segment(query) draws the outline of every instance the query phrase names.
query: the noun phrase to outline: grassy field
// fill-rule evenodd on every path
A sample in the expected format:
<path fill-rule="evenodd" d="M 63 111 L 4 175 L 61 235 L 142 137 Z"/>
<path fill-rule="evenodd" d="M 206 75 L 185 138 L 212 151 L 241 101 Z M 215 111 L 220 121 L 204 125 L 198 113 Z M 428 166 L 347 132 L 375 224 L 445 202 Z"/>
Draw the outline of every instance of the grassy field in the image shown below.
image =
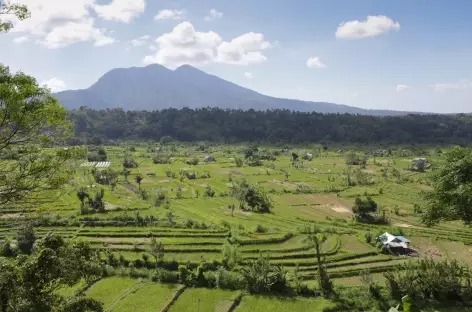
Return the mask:
<path fill-rule="evenodd" d="M 332 307 L 334 305 L 325 299 L 310 299 L 300 298 L 296 299 L 290 298 L 279 298 L 256 296 L 244 296 L 240 305 L 236 311 L 241 312 L 266 312 L 275 311 L 284 312 L 303 311 L 322 312 L 326 308 Z"/>
<path fill-rule="evenodd" d="M 180 264 L 221 261 L 223 245 L 229 235 L 237 239 L 243 265 L 263 254 L 290 272 L 298 267 L 302 280 L 311 286 L 315 284 L 316 263 L 314 252 L 306 242 L 305 229 L 314 227 L 324 232 L 328 238 L 322 247 L 328 269 L 337 285 L 352 286 L 362 285 L 358 274 L 369 269 L 379 283 L 383 283 L 381 274 L 406 260 L 380 254 L 375 246 L 367 243 L 365 238 L 367 231 L 373 235 L 387 231 L 400 231 L 411 240 L 421 257 L 456 259 L 472 265 L 472 230 L 455 221 L 428 228 L 421 224 L 421 215 L 413 207 L 424 204 L 421 192 L 431 190 L 427 178 L 431 171 L 419 173 L 408 170 L 413 158 L 425 156 L 410 151 L 403 156 L 370 157 L 365 168 L 345 165 L 345 153 L 330 150 L 318 153 L 311 161 L 301 159 L 303 154 L 311 150 L 309 146 L 294 148 L 288 152 L 268 146 L 267 151 L 277 151 L 276 161 L 264 160 L 261 166 L 236 166 L 234 158 L 244 158 L 245 146 L 212 146 L 203 151 L 196 146 L 160 146 L 156 143 L 131 146 L 105 146 L 112 169 L 122 173 L 124 156 L 131 157 L 138 163 L 138 167 L 130 169 L 129 177 L 119 174 L 117 186 L 113 189 L 98 184 L 91 173 L 92 166 L 80 166 L 88 160 L 78 161 L 70 165 L 76 168 L 75 178 L 51 195 L 53 203 L 29 209 L 12 209 L 0 216 L 0 237 L 15 237 L 18 221 L 27 218 L 38 218 L 43 224 L 35 229 L 39 238 L 49 232 L 56 232 L 67 237 L 87 240 L 106 258 L 107 249 L 116 257 L 135 262 L 147 257 L 151 264 L 155 261 L 149 255 L 149 244 L 152 236 L 165 245 L 164 261 L 174 261 Z M 88 295 L 103 302 L 107 311 L 157 311 L 171 298 L 176 289 L 172 286 L 162 286 L 135 279 L 112 277 L 99 281 L 86 291 Z M 232 212 L 227 206 L 239 204 L 229 193 L 232 183 L 242 178 L 262 188 L 270 197 L 274 206 L 271 213 L 263 214 L 236 209 Z M 186 289 L 169 311 L 193 311 L 198 298 L 203 311 L 224 311 L 239 293 L 214 290 L 209 297 L 204 289 Z M 238 311 L 320 311 L 330 303 L 322 300 L 294 300 L 244 296 Z M 371 196 L 379 205 L 379 209 L 390 221 L 390 225 L 383 226 L 362 224 L 353 221 L 352 207 L 356 197 Z M 81 214 L 77 190 L 83 186 L 92 194 L 101 188 L 105 189 L 106 213 Z M 441 155 L 431 150 L 426 157 L 436 166 L 442 163 Z M 154 164 L 152 159 L 156 154 L 169 156 L 169 164 Z M 199 178 L 192 181 L 184 176 L 184 172 L 195 172 Z M 349 187 L 346 182 L 348 173 L 354 181 L 365 181 Z M 165 194 L 165 203 L 156 204 L 157 193 Z M 213 197 L 204 196 L 208 185 L 216 192 Z M 291 152 L 300 154 L 299 162 L 292 164 Z M 199 160 L 198 165 L 190 165 L 185 162 L 195 157 Z M 212 155 L 217 162 L 204 162 L 206 155 Z M 142 197 L 138 189 L 146 190 L 148 196 Z M 139 185 L 135 179 L 138 175 L 144 177 Z M 62 294 L 74 293 L 73 289 L 65 289 Z M 153 293 L 163 294 L 158 299 Z"/>
<path fill-rule="evenodd" d="M 235 300 L 240 294 L 239 292 L 226 291 L 222 290 L 213 290 L 193 288 L 194 289 L 187 289 L 171 307 L 169 312 L 185 312 L 204 311 L 227 312 Z"/>

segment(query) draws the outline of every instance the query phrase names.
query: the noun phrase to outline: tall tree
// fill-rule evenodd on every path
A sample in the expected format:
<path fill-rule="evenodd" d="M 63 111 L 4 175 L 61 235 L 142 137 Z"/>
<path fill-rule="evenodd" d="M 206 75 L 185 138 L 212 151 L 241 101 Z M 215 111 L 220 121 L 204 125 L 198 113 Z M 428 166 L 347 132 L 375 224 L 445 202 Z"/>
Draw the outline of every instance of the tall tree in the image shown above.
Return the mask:
<path fill-rule="evenodd" d="M 324 234 L 320 233 L 315 233 L 313 232 L 307 236 L 306 241 L 311 246 L 315 249 L 316 256 L 317 260 L 318 269 L 317 274 L 317 279 L 319 287 L 324 297 L 330 297 L 334 292 L 334 287 L 332 282 L 327 271 L 327 269 L 322 258 L 321 246 L 325 242 L 327 238 Z"/>
<path fill-rule="evenodd" d="M 164 246 L 162 242 L 155 240 L 157 239 L 153 237 L 151 240 L 150 247 L 151 248 L 147 251 L 154 257 L 156 263 L 156 267 L 157 267 L 164 257 Z"/>
<path fill-rule="evenodd" d="M 444 220 L 461 220 L 468 225 L 472 225 L 472 148 L 466 148 L 456 147 L 445 154 L 445 162 L 439 170 L 433 173 L 432 178 L 433 191 L 425 193 L 425 197 L 427 201 L 426 211 L 423 217 L 423 221 L 430 226 Z"/>
<path fill-rule="evenodd" d="M 45 200 L 51 200 L 50 194 L 44 193 L 45 190 L 58 188 L 68 181 L 72 175 L 73 167 L 64 165 L 69 161 L 82 156 L 83 150 L 79 148 L 53 148 L 54 144 L 63 143 L 70 129 L 70 125 L 66 118 L 66 111 L 48 89 L 39 86 L 34 78 L 20 72 L 15 74 L 10 73 L 9 68 L 0 64 L 0 157 L 7 160 L 0 165 L 0 208 L 17 203 L 40 203 Z"/>

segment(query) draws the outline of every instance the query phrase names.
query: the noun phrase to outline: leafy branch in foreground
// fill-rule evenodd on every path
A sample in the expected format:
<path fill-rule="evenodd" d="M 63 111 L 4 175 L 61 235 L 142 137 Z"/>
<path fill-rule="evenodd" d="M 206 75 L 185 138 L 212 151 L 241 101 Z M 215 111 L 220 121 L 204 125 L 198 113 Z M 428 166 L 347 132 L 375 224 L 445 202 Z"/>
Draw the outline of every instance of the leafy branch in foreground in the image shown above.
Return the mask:
<path fill-rule="evenodd" d="M 472 149 L 467 148 L 456 147 L 445 154 L 445 162 L 441 168 L 432 174 L 432 184 L 435 190 L 424 194 L 427 201 L 425 214 L 423 216 L 423 221 L 428 225 L 433 225 L 444 220 L 461 220 L 468 225 L 472 224 Z"/>
<path fill-rule="evenodd" d="M 16 4 L 12 4 L 8 2 L 0 3 L 0 16 L 6 17 L 1 19 L 0 20 L 0 33 L 7 32 L 13 28 L 13 21 L 18 20 L 23 20 L 29 17 L 30 13 L 25 5 Z"/>
<path fill-rule="evenodd" d="M 8 258 L 0 257 L 0 311 L 5 312 L 34 311 L 103 311 L 101 304 L 92 299 L 79 294 L 67 299 L 57 294 L 58 289 L 65 286 L 73 286 L 83 279 L 88 285 L 101 276 L 101 269 L 96 251 L 91 248 L 88 243 L 81 241 L 66 241 L 61 237 L 54 234 L 47 234 L 43 239 L 37 240 L 33 254 L 29 256 L 19 256 L 15 258 Z"/>
<path fill-rule="evenodd" d="M 51 195 L 43 191 L 58 188 L 70 180 L 73 173 L 72 166 L 68 166 L 70 161 L 84 156 L 85 150 L 79 147 L 61 148 L 52 148 L 56 144 L 63 143 L 64 139 L 70 132 L 70 124 L 66 119 L 66 109 L 51 95 L 50 90 L 39 86 L 34 78 L 20 72 L 15 74 L 10 73 L 9 68 L 0 64 L 0 155 L 2 162 L 0 169 L 0 209 L 6 205 L 36 203 L 51 200 Z"/>

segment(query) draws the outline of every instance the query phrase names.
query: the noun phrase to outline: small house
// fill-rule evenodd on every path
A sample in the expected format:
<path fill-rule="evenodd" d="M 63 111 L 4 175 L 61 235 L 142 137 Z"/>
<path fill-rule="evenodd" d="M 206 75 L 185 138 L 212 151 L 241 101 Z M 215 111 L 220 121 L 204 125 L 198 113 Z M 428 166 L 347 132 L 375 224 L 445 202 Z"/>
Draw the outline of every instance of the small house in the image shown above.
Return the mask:
<path fill-rule="evenodd" d="M 205 156 L 204 161 L 207 162 L 215 162 L 216 160 L 214 157 L 210 156 Z"/>
<path fill-rule="evenodd" d="M 411 241 L 405 237 L 400 235 L 396 236 L 386 232 L 377 238 L 383 245 L 383 249 L 388 251 L 394 254 L 404 254 L 408 255 L 417 251 L 413 250 L 410 246 Z"/>
<path fill-rule="evenodd" d="M 416 158 L 412 160 L 412 163 L 411 170 L 416 171 L 422 171 L 430 167 L 430 165 L 427 159 L 425 158 Z"/>

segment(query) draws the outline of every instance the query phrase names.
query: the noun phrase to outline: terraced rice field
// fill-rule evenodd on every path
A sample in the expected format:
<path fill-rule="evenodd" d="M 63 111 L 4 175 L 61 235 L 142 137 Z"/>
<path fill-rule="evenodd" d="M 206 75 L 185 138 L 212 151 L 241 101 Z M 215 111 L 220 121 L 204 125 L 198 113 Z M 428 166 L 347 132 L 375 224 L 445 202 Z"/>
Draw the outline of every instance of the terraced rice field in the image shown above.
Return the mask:
<path fill-rule="evenodd" d="M 366 169 L 356 169 L 368 174 L 373 181 L 370 185 L 346 187 L 346 166 L 343 155 L 327 151 L 311 161 L 300 161 L 297 166 L 292 165 L 289 153 L 281 152 L 276 161 L 264 161 L 261 167 L 235 166 L 234 157 L 243 157 L 244 146 L 216 146 L 204 152 L 196 151 L 194 146 L 166 150 L 172 162 L 168 164 L 153 164 L 152 158 L 155 152 L 149 152 L 146 146 L 137 146 L 134 152 L 126 150 L 140 166 L 131 169 L 128 178 L 120 174 L 118 186 L 112 190 L 95 182 L 90 172 L 93 167 L 108 167 L 121 173 L 125 147 L 107 147 L 108 161 L 104 163 L 86 163 L 77 166 L 75 179 L 56 194 L 57 200 L 51 204 L 26 210 L 12 209 L 0 216 L 0 238 L 15 236 L 19 221 L 29 218 L 41 219 L 41 225 L 36 228 L 37 238 L 53 231 L 69 238 L 88 240 L 99 252 L 104 260 L 111 253 L 118 259 L 123 259 L 136 266 L 152 268 L 155 260 L 149 254 L 151 238 L 155 238 L 165 245 L 164 261 L 178 264 L 221 263 L 223 245 L 229 236 L 237 241 L 242 266 L 257 258 L 261 253 L 288 271 L 298 269 L 300 277 L 307 284 L 314 285 L 317 267 L 314 251 L 306 241 L 305 229 L 315 227 L 328 237 L 321 249 L 329 272 L 337 285 L 359 285 L 359 274 L 367 270 L 378 277 L 409 258 L 381 254 L 375 246 L 366 242 L 365 236 L 368 231 L 373 235 L 387 231 L 402 231 L 419 251 L 420 257 L 432 256 L 439 258 L 457 259 L 472 264 L 472 230 L 454 222 L 431 228 L 424 227 L 420 222 L 421 216 L 413 211 L 414 205 L 423 203 L 419 192 L 429 189 L 426 180 L 427 173 L 413 173 L 407 170 L 410 157 L 386 157 L 369 160 Z M 107 311 L 157 311 L 171 299 L 178 286 L 157 285 L 135 279 L 112 277 L 96 283 L 87 291 L 88 295 L 104 302 Z M 230 194 L 232 183 L 241 177 L 267 191 L 274 205 L 271 213 L 263 214 L 236 209 L 232 212 L 227 206 L 238 203 Z M 291 300 L 244 296 L 237 311 L 269 311 L 267 307 L 274 307 L 274 311 L 318 311 L 328 302 L 312 300 Z M 391 222 L 390 226 L 361 224 L 353 221 L 351 207 L 356 196 L 371 195 Z M 81 215 L 76 192 L 81 185 L 92 191 L 103 187 L 105 191 L 106 212 Z M 198 303 L 208 311 L 226 311 L 239 292 L 214 291 L 212 296 Z M 199 293 L 210 291 L 201 289 L 186 289 L 169 311 L 197 311 L 186 309 L 194 306 Z M 207 178 L 190 180 L 179 174 L 189 170 Z M 156 193 L 165 193 L 166 204 L 156 205 Z M 390 174 L 394 167 L 405 179 L 400 182 Z M 140 299 L 152 296 L 152 301 L 144 309 Z M 216 192 L 213 197 L 204 196 L 208 185 Z M 207 163 L 202 160 L 210 154 L 216 158 L 215 163 Z M 200 160 L 197 165 L 188 165 L 185 161 L 194 157 Z M 137 192 L 138 188 L 146 190 L 150 196 L 144 199 Z M 135 179 L 138 175 L 144 177 L 139 186 Z M 152 293 L 162 294 L 162 298 L 153 298 Z M 432 162 L 441 163 L 439 155 Z M 300 153 L 304 148 L 295 150 Z"/>

